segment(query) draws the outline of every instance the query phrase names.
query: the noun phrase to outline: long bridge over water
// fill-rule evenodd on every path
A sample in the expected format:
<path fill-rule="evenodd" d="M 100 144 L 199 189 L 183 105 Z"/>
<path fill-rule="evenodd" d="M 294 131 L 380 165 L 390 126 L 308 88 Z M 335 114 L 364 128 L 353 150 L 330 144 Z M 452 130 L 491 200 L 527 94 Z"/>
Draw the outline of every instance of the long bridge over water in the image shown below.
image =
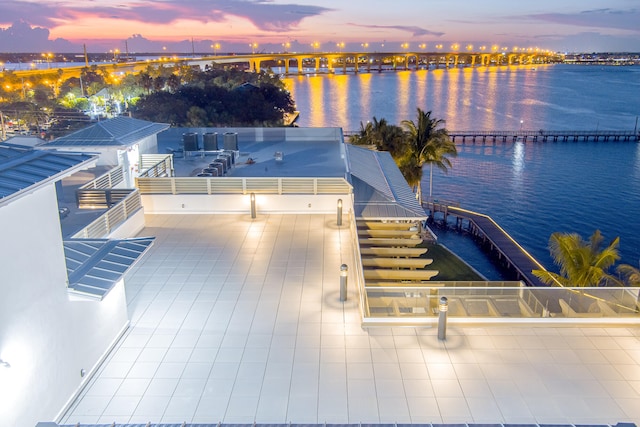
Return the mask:
<path fill-rule="evenodd" d="M 264 64 L 283 66 L 286 74 L 290 74 L 291 63 L 295 66 L 297 73 L 302 73 L 306 66 L 317 72 L 325 68 L 329 73 L 339 69 L 346 73 L 348 70 L 353 72 L 389 69 L 395 70 L 400 69 L 404 70 L 435 67 L 454 68 L 461 66 L 520 65 L 530 65 L 560 62 L 562 58 L 548 52 L 534 51 L 491 51 L 463 52 L 453 51 L 447 52 L 433 51 L 429 52 L 411 51 L 399 51 L 395 52 L 322 52 L 257 54 L 219 58 L 220 62 L 228 62 L 242 60 L 248 60 L 250 70 L 260 72 Z"/>
<path fill-rule="evenodd" d="M 62 70 L 61 78 L 78 77 L 84 68 L 92 66 L 114 73 L 136 73 L 145 70 L 149 65 L 172 64 L 197 65 L 203 68 L 214 63 L 225 64 L 240 64 L 249 70 L 258 72 L 268 67 L 283 67 L 286 74 L 301 74 L 307 72 L 327 72 L 332 73 L 341 70 L 345 73 L 352 72 L 394 70 L 411 70 L 435 68 L 452 68 L 485 66 L 534 65 L 562 62 L 562 57 L 546 51 L 513 51 L 501 50 L 460 52 L 456 51 L 407 51 L 393 52 L 301 52 L 261 53 L 188 57 L 174 57 L 166 56 L 158 59 L 121 62 L 87 63 L 83 66 L 73 66 L 47 70 L 32 69 L 28 70 L 13 70 L 14 75 L 25 77 L 47 73 L 57 73 Z"/>

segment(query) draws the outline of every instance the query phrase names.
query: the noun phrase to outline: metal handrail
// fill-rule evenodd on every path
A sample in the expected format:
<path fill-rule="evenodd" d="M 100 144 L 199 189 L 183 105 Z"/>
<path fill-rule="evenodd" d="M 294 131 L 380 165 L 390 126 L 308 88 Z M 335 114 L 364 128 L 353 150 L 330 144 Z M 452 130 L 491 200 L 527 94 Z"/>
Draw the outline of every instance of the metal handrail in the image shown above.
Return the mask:
<path fill-rule="evenodd" d="M 108 210 L 102 215 L 85 227 L 73 235 L 72 238 L 105 238 L 115 229 L 122 224 L 139 210 L 142 206 L 140 194 L 137 190 L 133 190 L 128 196 Z"/>
<path fill-rule="evenodd" d="M 160 178 L 136 177 L 136 186 L 142 194 L 205 194 L 209 195 L 216 194 L 248 194 L 253 193 L 262 194 L 352 194 L 352 186 L 343 178 L 288 178 L 230 177 L 172 177 Z"/>
<path fill-rule="evenodd" d="M 87 183 L 78 188 L 79 190 L 88 189 L 109 189 L 114 187 L 118 185 L 124 181 L 124 168 L 121 166 L 117 166 L 102 175 Z"/>

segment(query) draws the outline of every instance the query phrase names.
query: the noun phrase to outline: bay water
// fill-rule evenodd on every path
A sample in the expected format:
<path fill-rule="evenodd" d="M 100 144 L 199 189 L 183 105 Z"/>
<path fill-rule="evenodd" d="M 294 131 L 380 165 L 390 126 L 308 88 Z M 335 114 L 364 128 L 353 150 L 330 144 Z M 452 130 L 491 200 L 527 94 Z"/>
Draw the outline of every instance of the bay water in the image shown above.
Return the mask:
<path fill-rule="evenodd" d="M 374 117 L 396 124 L 416 117 L 416 108 L 432 111 L 434 117 L 444 119 L 449 130 L 635 130 L 640 112 L 640 66 L 582 66 L 561 64 L 530 67 L 491 67 L 385 72 L 379 73 L 302 75 L 284 78 L 300 112 L 298 125 L 340 127 L 347 131 L 355 131 Z M 548 269 L 556 270 L 548 251 L 548 239 L 553 232 L 577 232 L 586 239 L 598 228 L 608 242 L 619 235 L 621 262 L 638 266 L 640 261 L 640 144 L 633 142 L 518 142 L 457 143 L 459 154 L 447 174 L 434 169 L 433 197 L 458 202 L 462 207 L 489 215 Z M 501 275 L 473 242 L 457 233 L 435 228 L 438 239 L 490 279 L 500 279 Z M 423 188 L 429 192 L 429 170 L 424 169 Z"/>

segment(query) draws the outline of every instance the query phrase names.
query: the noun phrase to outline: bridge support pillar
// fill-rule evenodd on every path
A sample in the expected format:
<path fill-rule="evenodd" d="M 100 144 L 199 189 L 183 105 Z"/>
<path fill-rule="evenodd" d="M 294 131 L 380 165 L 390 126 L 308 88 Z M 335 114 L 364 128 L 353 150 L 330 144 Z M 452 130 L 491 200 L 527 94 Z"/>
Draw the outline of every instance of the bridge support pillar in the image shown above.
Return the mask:
<path fill-rule="evenodd" d="M 321 58 L 317 57 L 315 59 L 315 72 L 317 73 L 319 71 L 320 65 L 320 59 Z"/>
<path fill-rule="evenodd" d="M 297 62 L 298 74 L 302 74 L 303 72 L 303 59 L 301 58 L 297 58 Z"/>

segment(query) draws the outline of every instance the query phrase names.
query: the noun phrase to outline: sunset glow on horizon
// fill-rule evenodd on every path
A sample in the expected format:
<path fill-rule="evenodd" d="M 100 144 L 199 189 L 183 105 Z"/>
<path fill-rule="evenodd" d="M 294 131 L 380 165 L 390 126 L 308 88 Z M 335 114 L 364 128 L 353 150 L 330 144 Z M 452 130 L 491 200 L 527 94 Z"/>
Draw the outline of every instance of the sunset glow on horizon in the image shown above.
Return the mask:
<path fill-rule="evenodd" d="M 163 47 L 173 51 L 180 51 L 187 48 L 202 51 L 218 42 L 223 52 L 249 51 L 249 44 L 256 44 L 269 51 L 288 42 L 295 50 L 318 42 L 320 49 L 335 50 L 338 44 L 343 50 L 355 50 L 367 43 L 379 51 L 406 43 L 416 49 L 420 46 L 433 49 L 437 44 L 531 46 L 560 51 L 640 51 L 640 10 L 624 0 L 578 0 L 525 2 L 460 0 L 455 2 L 407 0 L 386 1 L 290 0 L 193 0 L 139 1 L 135 0 L 90 2 L 75 0 L 57 1 L 5 0 L 0 5 L 0 52 L 7 52 L 80 49 L 84 43 L 91 51 L 103 51 L 112 48 L 123 49 L 125 40 L 132 51 L 153 51 Z"/>

